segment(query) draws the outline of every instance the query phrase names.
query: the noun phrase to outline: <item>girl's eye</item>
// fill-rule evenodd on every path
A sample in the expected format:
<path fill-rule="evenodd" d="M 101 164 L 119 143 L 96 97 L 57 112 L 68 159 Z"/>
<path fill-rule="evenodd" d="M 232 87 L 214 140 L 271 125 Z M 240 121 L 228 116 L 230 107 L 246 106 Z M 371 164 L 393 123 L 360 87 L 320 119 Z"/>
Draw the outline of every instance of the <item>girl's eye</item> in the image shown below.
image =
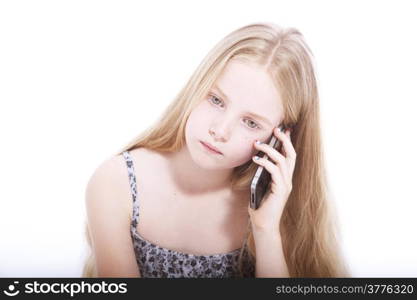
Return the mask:
<path fill-rule="evenodd" d="M 218 105 L 220 103 L 222 103 L 222 100 L 221 100 L 217 97 L 213 95 L 210 95 L 210 102 L 215 103 L 213 104 Z M 246 124 L 251 124 L 255 126 L 250 126 L 248 127 L 252 129 L 261 128 L 258 124 L 249 119 L 246 120 L 250 121 Z"/>
<path fill-rule="evenodd" d="M 211 99 L 215 99 L 219 101 L 220 103 L 221 101 L 221 100 L 215 96 L 211 95 L 210 98 Z M 218 103 L 219 102 L 215 103 L 217 101 L 210 101 L 213 103 L 217 105 Z"/>
<path fill-rule="evenodd" d="M 248 126 L 251 128 L 261 128 L 257 125 L 258 124 L 252 121 L 253 120 L 248 120 L 249 122 L 247 123 L 251 122 L 250 123 L 255 125 L 253 126 Z"/>

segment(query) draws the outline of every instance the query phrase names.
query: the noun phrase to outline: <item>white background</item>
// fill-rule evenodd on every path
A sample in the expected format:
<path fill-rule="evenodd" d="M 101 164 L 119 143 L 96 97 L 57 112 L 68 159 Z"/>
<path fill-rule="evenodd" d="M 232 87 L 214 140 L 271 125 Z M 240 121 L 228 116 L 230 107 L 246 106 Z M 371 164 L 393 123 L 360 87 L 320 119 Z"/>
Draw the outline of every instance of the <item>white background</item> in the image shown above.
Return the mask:
<path fill-rule="evenodd" d="M 415 10 L 413 1 L 152 1 L 4 1 L 0 4 L 0 277 L 79 277 L 85 252 L 84 227 L 85 216 L 84 195 L 86 184 L 94 169 L 154 121 L 180 90 L 206 54 L 225 35 L 241 26 L 258 21 L 269 21 L 285 27 L 295 27 L 303 33 L 316 58 L 321 104 L 324 141 L 328 172 L 342 227 L 343 248 L 354 277 L 417 277 L 416 158 L 416 86 L 417 52 Z"/>

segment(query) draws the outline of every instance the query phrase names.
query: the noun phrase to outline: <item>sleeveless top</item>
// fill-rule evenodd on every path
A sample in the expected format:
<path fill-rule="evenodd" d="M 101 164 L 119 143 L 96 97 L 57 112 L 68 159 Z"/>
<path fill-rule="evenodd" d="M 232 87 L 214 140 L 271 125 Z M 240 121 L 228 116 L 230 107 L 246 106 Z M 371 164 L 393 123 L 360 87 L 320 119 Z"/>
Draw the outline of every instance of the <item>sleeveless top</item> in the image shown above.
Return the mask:
<path fill-rule="evenodd" d="M 129 151 L 124 151 L 123 155 L 126 161 L 129 180 L 133 202 L 133 210 L 130 228 L 137 264 L 142 278 L 161 278 L 210 278 L 233 277 L 255 277 L 255 266 L 248 252 L 247 247 L 244 247 L 242 254 L 243 262 L 242 273 L 239 272 L 238 262 L 238 258 L 242 248 L 237 249 L 231 252 L 211 255 L 195 255 L 181 252 L 161 247 L 148 241 L 141 237 L 137 230 L 137 226 L 139 218 L 139 201 L 137 195 L 137 190 L 136 179 L 132 157 Z"/>

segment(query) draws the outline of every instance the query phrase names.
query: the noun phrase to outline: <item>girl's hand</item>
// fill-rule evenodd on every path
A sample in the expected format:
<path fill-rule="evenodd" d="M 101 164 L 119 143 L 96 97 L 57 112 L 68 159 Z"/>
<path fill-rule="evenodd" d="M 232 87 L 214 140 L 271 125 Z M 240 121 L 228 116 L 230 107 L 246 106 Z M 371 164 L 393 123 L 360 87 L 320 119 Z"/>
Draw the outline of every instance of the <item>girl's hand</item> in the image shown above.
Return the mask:
<path fill-rule="evenodd" d="M 277 128 L 274 128 L 273 134 L 283 143 L 282 148 L 285 156 L 275 149 L 267 144 L 263 143 L 259 144 L 254 143 L 255 148 L 260 151 L 265 152 L 272 161 L 267 160 L 267 158 L 259 158 L 257 161 L 253 156 L 253 161 L 264 167 L 271 175 L 270 189 L 266 192 L 259 208 L 255 210 L 248 206 L 248 211 L 250 216 L 252 227 L 254 231 L 270 232 L 279 233 L 279 227 L 281 216 L 287 200 L 292 190 L 292 178 L 296 160 L 296 154 L 290 139 L 290 130 L 287 129 L 286 133 L 282 132 Z"/>

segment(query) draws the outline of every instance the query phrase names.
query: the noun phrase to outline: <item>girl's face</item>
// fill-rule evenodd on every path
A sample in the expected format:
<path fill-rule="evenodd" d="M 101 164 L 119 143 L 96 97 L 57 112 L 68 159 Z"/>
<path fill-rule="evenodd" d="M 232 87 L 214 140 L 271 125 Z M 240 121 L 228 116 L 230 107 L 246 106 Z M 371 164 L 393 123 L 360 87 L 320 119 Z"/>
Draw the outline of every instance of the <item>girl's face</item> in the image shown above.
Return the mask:
<path fill-rule="evenodd" d="M 230 60 L 226 67 L 207 95 L 192 111 L 187 122 L 185 131 L 187 148 L 193 160 L 202 167 L 208 169 L 230 169 L 246 163 L 257 151 L 252 144 L 257 139 L 263 142 L 267 142 L 273 131 L 283 118 L 283 109 L 280 97 L 268 73 L 258 66 L 234 60 Z M 223 154 L 212 154 L 200 142 L 208 143 L 217 148 Z"/>

